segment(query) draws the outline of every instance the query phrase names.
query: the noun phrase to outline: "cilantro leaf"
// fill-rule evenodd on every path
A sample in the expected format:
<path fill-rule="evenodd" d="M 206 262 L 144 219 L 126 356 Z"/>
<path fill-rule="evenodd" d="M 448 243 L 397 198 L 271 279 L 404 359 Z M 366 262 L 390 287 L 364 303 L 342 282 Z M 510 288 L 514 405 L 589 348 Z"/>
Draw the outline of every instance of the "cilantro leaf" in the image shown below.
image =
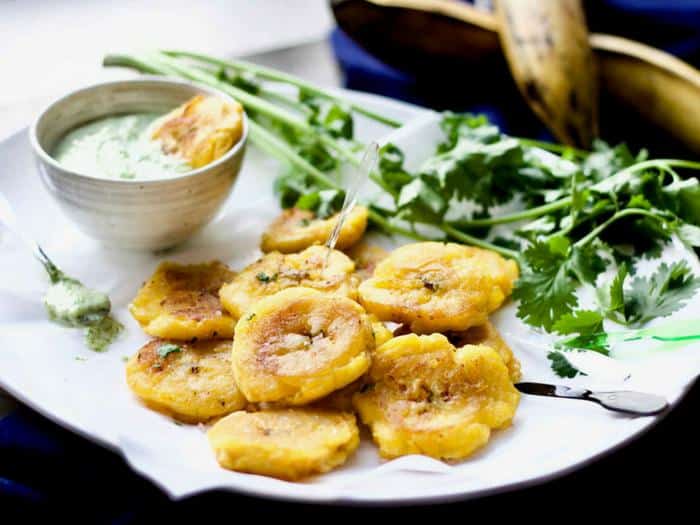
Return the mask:
<path fill-rule="evenodd" d="M 636 277 L 631 281 L 629 289 L 624 292 L 624 313 L 627 323 L 634 326 L 639 326 L 654 318 L 667 316 L 683 307 L 686 301 L 692 297 L 700 286 L 700 278 L 693 275 L 685 260 L 668 265 L 663 262 L 654 274 L 649 277 Z"/>
<path fill-rule="evenodd" d="M 609 301 L 607 305 L 607 311 L 612 314 L 624 313 L 624 282 L 628 274 L 628 269 L 627 265 L 623 263 L 619 268 L 617 273 L 610 286 L 609 291 Z"/>
<path fill-rule="evenodd" d="M 558 319 L 552 326 L 553 331 L 563 334 L 572 334 L 574 333 L 587 335 L 603 331 L 603 317 L 599 312 L 591 310 L 580 310 L 572 313 L 565 314 Z"/>
<path fill-rule="evenodd" d="M 598 253 L 595 245 L 591 244 L 583 247 L 573 247 L 570 256 L 570 267 L 582 283 L 586 283 L 595 284 L 597 278 L 606 268 L 605 262 Z"/>
<path fill-rule="evenodd" d="M 264 272 L 260 272 L 256 275 L 256 279 L 261 282 L 266 283 L 270 282 L 275 281 L 277 280 L 278 276 L 276 273 L 272 275 L 268 275 L 268 274 Z"/>
<path fill-rule="evenodd" d="M 169 354 L 174 353 L 182 352 L 184 350 L 180 346 L 171 343 L 167 343 L 159 346 L 157 350 L 157 354 L 161 359 L 165 359 Z"/>
<path fill-rule="evenodd" d="M 579 370 L 571 365 L 562 352 L 556 351 L 552 351 L 547 354 L 547 357 L 550 361 L 551 368 L 557 376 L 564 378 L 572 378 L 579 374 Z"/>
<path fill-rule="evenodd" d="M 513 297 L 521 302 L 518 307 L 518 316 L 530 325 L 541 327 L 550 331 L 554 323 L 563 315 L 569 313 L 577 306 L 578 302 L 575 292 L 577 284 L 575 280 L 571 279 L 567 256 L 561 252 L 561 247 L 553 246 L 548 242 L 536 242 L 523 253 L 523 263 L 521 267 L 521 275 L 513 292 Z"/>
<path fill-rule="evenodd" d="M 302 89 L 299 93 L 299 101 L 311 110 L 308 119 L 309 123 L 324 130 L 331 136 L 347 139 L 353 139 L 354 126 L 352 114 L 350 107 L 346 104 L 338 101 L 312 95 Z"/>
<path fill-rule="evenodd" d="M 322 190 L 304 194 L 295 202 L 295 207 L 306 210 L 313 211 L 316 217 L 324 219 L 334 214 L 340 210 L 342 206 L 344 198 L 344 192 L 340 190 Z"/>

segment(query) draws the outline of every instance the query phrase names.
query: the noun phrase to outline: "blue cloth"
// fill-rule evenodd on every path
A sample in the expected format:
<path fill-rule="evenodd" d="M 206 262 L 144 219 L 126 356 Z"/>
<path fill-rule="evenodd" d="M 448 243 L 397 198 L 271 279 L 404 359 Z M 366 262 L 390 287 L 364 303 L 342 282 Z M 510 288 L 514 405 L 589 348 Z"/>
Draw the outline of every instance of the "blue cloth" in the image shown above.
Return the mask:
<path fill-rule="evenodd" d="M 70 519 L 72 523 L 127 523 L 146 509 L 161 509 L 166 500 L 162 492 L 130 470 L 119 456 L 61 428 L 26 407 L 21 407 L 0 422 L 0 523 L 15 523 L 11 517 L 14 512 L 26 523 L 39 512 L 61 520 Z M 685 58 L 696 65 L 700 62 L 700 2 L 663 0 L 599 0 L 588 2 L 588 15 L 592 29 L 620 34 L 619 29 L 624 29 L 626 35 L 663 48 Z M 344 73 L 347 87 L 377 93 L 418 103 L 425 103 L 417 87 L 421 80 L 411 72 L 389 67 L 370 55 L 337 29 L 331 36 L 331 44 Z M 493 121 L 511 132 L 527 119 L 524 113 L 490 106 L 485 102 L 454 109 L 488 113 Z M 263 511 L 270 505 L 258 505 L 255 500 L 245 499 L 251 510 Z M 234 496 L 227 494 L 216 499 L 230 503 Z M 636 459 L 645 465 L 653 452 Z M 541 127 L 529 130 L 533 135 L 543 135 Z"/>

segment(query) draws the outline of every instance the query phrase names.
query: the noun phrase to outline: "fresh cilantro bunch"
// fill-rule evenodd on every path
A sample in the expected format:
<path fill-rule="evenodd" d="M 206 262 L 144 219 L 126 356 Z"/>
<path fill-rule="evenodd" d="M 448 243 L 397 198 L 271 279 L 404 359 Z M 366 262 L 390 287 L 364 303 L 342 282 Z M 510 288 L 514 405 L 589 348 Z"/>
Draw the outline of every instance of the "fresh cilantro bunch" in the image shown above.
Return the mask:
<path fill-rule="evenodd" d="M 518 261 L 521 275 L 512 294 L 519 301 L 518 315 L 526 324 L 570 337 L 551 357 L 560 373 L 572 375 L 564 356 L 567 349 L 584 348 L 605 352 L 603 325 L 605 318 L 634 327 L 677 310 L 696 292 L 700 282 L 684 262 L 660 264 L 652 273 L 640 274 L 638 262 L 657 256 L 665 244 L 678 237 L 689 249 L 700 248 L 700 184 L 691 171 L 700 169 L 700 162 L 675 159 L 648 159 L 645 151 L 634 154 L 625 146 L 597 142 L 591 152 L 505 135 L 484 116 L 446 113 L 441 124 L 444 135 L 433 156 L 414 172 L 404 166 L 403 153 L 391 143 L 383 146 L 377 171 L 370 176 L 382 191 L 377 202 L 366 202 L 373 227 L 419 240 L 449 240 L 487 248 Z M 247 110 L 250 137 L 257 147 L 283 162 L 286 168 L 274 185 L 283 207 L 301 207 L 325 218 L 339 210 L 345 194 L 338 173 L 344 165 L 359 167 L 362 145 L 354 141 L 354 113 L 394 128 L 401 124 L 371 111 L 291 75 L 241 61 L 228 61 L 186 51 L 161 51 L 147 56 L 108 55 L 104 65 L 132 67 L 144 72 L 184 78 L 216 87 L 238 99 Z M 577 292 L 583 286 L 597 290 L 595 306 L 582 310 Z M 291 89 L 272 89 L 277 84 Z"/>
<path fill-rule="evenodd" d="M 685 263 L 662 264 L 648 277 L 634 275 L 640 260 L 657 256 L 675 235 L 691 249 L 700 245 L 700 186 L 696 177 L 687 177 L 691 170 L 700 169 L 700 163 L 674 159 L 648 160 L 646 150 L 634 155 L 624 144 L 613 147 L 597 140 L 591 153 L 505 136 L 482 116 L 446 114 L 441 124 L 446 138 L 415 174 L 405 170 L 402 153 L 393 145 L 384 146 L 376 181 L 393 199 L 394 208 L 381 210 L 390 221 L 401 223 L 417 232 L 427 224 L 442 230 L 446 238 L 485 246 L 519 261 L 521 273 L 512 296 L 518 301 L 518 316 L 526 323 L 549 332 L 577 334 L 564 349 L 549 354 L 556 370 L 569 377 L 573 371 L 561 352 L 575 347 L 607 353 L 607 346 L 592 343 L 603 331 L 604 318 L 634 327 L 676 311 L 696 292 L 700 282 Z M 583 286 L 607 292 L 597 294 L 596 309 L 580 310 L 578 290 Z M 450 217 L 458 207 L 472 209 L 467 216 Z M 517 209 L 514 213 L 498 213 L 497 207 L 506 204 Z M 610 269 L 620 268 L 612 279 L 605 277 Z"/>

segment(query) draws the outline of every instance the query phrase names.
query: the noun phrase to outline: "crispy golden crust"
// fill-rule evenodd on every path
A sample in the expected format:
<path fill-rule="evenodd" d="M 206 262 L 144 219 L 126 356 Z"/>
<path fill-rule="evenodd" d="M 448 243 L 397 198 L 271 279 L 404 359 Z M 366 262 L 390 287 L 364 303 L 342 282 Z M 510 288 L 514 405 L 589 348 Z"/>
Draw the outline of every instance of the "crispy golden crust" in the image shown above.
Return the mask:
<path fill-rule="evenodd" d="M 463 332 L 451 332 L 446 335 L 450 341 L 458 348 L 466 345 L 477 345 L 490 347 L 498 352 L 509 370 L 510 375 L 512 382 L 517 382 L 521 377 L 521 368 L 519 360 L 514 356 L 512 350 L 503 339 L 491 322 L 487 322 L 479 326 L 474 326 Z"/>
<path fill-rule="evenodd" d="M 220 465 L 228 469 L 270 476 L 288 480 L 297 480 L 313 474 L 326 472 L 344 463 L 359 445 L 359 434 L 354 415 L 313 409 L 282 409 L 256 412 L 235 412 L 217 422 L 208 432 L 209 441 Z"/>
<path fill-rule="evenodd" d="M 365 313 L 357 303 L 344 297 L 326 294 L 307 288 L 291 288 L 261 300 L 241 318 L 236 326 L 232 358 L 234 376 L 239 387 L 250 402 L 278 402 L 295 405 L 308 403 L 350 383 L 359 377 L 368 369 L 374 342 L 371 324 Z"/>
<path fill-rule="evenodd" d="M 164 153 L 180 155 L 194 168 L 205 166 L 222 156 L 239 141 L 243 133 L 243 107 L 239 104 L 226 101 L 218 97 L 198 95 L 161 118 L 156 125 L 152 138 L 161 140 Z"/>
<path fill-rule="evenodd" d="M 208 263 L 191 265 L 182 265 L 171 262 L 164 262 L 160 264 L 153 275 L 142 287 L 130 305 L 130 313 L 140 324 L 146 333 L 153 336 L 172 339 L 184 340 L 233 337 L 234 319 L 223 310 L 218 294 L 220 286 L 234 278 L 235 273 L 222 263 L 217 261 Z"/>
<path fill-rule="evenodd" d="M 390 458 L 410 454 L 422 454 L 441 459 L 458 459 L 465 458 L 487 443 L 491 430 L 508 426 L 514 416 L 520 396 L 514 388 L 503 360 L 493 349 L 481 346 L 465 346 L 457 350 L 440 334 L 425 336 L 411 334 L 394 338 L 377 349 L 374 355 L 367 385 L 352 400 L 363 422 L 368 425 L 383 457 Z"/>
<path fill-rule="evenodd" d="M 358 290 L 361 302 L 368 312 L 375 314 L 381 320 L 407 324 L 413 332 L 423 333 L 442 332 L 452 330 L 461 331 L 486 322 L 489 314 L 500 306 L 512 291 L 513 284 L 519 274 L 515 261 L 504 259 L 495 252 L 451 243 L 425 242 L 411 244 L 400 247 L 378 264 L 372 277 L 361 284 Z"/>
<path fill-rule="evenodd" d="M 334 250 L 329 253 L 327 248 L 320 246 L 313 246 L 299 253 L 284 255 L 278 252 L 271 252 L 244 269 L 229 283 L 221 288 L 219 296 L 223 305 L 234 318 L 238 318 L 261 299 L 287 288 L 301 286 L 356 299 L 357 295 L 357 282 L 353 276 L 354 264 L 344 253 Z"/>
<path fill-rule="evenodd" d="M 283 211 L 281 215 L 272 222 L 262 237 L 261 248 L 263 252 L 277 251 L 283 253 L 294 253 L 305 249 L 313 245 L 325 244 L 328 240 L 338 221 L 338 213 L 327 219 L 318 219 L 312 211 L 291 208 Z M 335 248 L 342 250 L 348 248 L 358 242 L 364 234 L 367 225 L 368 211 L 366 207 L 357 205 L 353 208 L 342 226 Z"/>
<path fill-rule="evenodd" d="M 230 364 L 231 341 L 201 341 L 193 344 L 157 339 L 149 342 L 136 353 L 128 362 L 126 368 L 126 376 L 129 387 L 147 406 L 183 421 L 193 423 L 206 421 L 212 418 L 221 416 L 242 408 L 246 405 L 246 400 L 236 386 Z M 158 351 L 164 345 L 174 345 L 181 350 L 161 355 Z"/>
<path fill-rule="evenodd" d="M 366 242 L 360 242 L 345 252 L 355 262 L 355 274 L 361 282 L 372 277 L 374 270 L 379 263 L 389 255 L 388 251 L 378 246 L 369 244 Z"/>

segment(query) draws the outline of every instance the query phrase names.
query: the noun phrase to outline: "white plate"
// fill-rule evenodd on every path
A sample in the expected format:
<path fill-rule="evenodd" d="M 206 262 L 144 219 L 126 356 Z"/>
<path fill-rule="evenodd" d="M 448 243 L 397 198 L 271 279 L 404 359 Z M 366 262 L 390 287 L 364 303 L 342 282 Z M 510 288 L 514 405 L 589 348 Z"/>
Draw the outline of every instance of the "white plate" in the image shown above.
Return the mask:
<path fill-rule="evenodd" d="M 511 428 L 495 434 L 487 447 L 465 462 L 449 465 L 416 455 L 383 463 L 366 435 L 357 454 L 342 468 L 299 484 L 222 470 L 217 466 L 201 428 L 176 425 L 173 421 L 143 407 L 130 393 L 124 381 L 124 358 L 137 350 L 147 339 L 127 313 L 126 306 L 160 259 L 190 262 L 219 258 L 238 268 L 256 257 L 259 235 L 277 209 L 270 189 L 279 165 L 251 149 L 235 191 L 220 217 L 194 240 L 166 255 L 157 256 L 106 249 L 82 235 L 62 216 L 41 185 L 31 158 L 25 131 L 0 143 L 0 189 L 15 207 L 22 223 L 67 272 L 112 295 L 116 316 L 127 325 L 126 336 L 105 353 L 97 354 L 85 349 L 79 331 L 66 330 L 48 322 L 40 300 L 47 283 L 41 269 L 6 232 L 2 232 L 0 267 L 0 385 L 18 398 L 60 424 L 123 454 L 131 465 L 176 498 L 208 489 L 221 488 L 262 496 L 294 500 L 345 503 L 390 503 L 465 499 L 541 481 L 574 469 L 623 443 L 650 427 L 658 418 L 631 418 L 613 414 L 589 403 L 524 396 Z M 622 365 L 632 376 L 622 387 L 659 393 L 675 404 L 700 370 L 700 349 L 698 345 L 664 353 L 631 352 Z M 369 108 L 406 121 L 417 118 L 416 122 L 393 134 L 392 140 L 405 150 L 410 168 L 431 152 L 439 133 L 435 119 L 418 108 L 363 93 L 346 94 Z M 532 334 L 515 318 L 513 304 L 497 313 L 494 320 L 522 362 L 525 380 L 556 381 L 544 356 L 546 350 L 519 343 Z M 377 139 L 383 129 L 361 120 L 357 129 L 361 140 Z M 700 306 L 697 298 L 674 318 L 690 317 Z M 691 263 L 698 272 L 698 262 L 693 256 Z"/>

